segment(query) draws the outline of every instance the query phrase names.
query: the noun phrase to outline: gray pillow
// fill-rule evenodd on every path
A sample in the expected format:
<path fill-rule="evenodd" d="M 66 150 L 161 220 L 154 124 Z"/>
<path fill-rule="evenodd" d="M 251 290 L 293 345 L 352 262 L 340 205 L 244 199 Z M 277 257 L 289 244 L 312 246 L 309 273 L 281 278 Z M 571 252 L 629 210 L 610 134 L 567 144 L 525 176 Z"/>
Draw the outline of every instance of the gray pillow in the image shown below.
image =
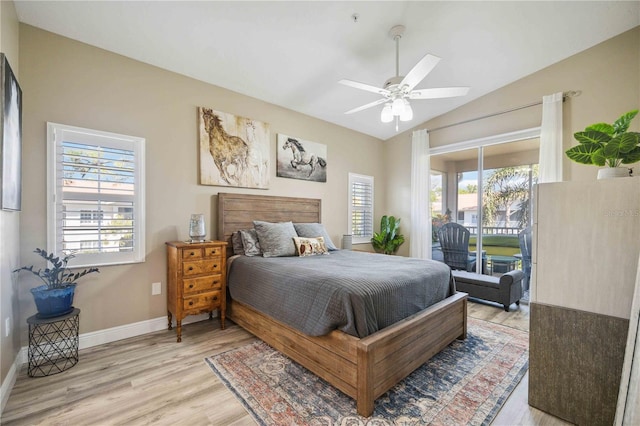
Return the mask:
<path fill-rule="evenodd" d="M 237 231 L 233 233 L 232 234 L 231 238 L 232 242 L 233 254 L 236 255 L 244 255 L 245 253 L 241 235 L 240 232 L 241 231 Z"/>
<path fill-rule="evenodd" d="M 339 250 L 333 243 L 329 236 L 324 227 L 321 223 L 295 223 L 294 226 L 295 230 L 300 237 L 313 238 L 322 236 L 326 246 L 328 250 L 332 251 Z"/>
<path fill-rule="evenodd" d="M 254 225 L 263 254 L 263 257 L 295 256 L 296 253 L 293 238 L 298 236 L 293 226 L 292 222 L 285 222 L 275 223 L 259 221 L 253 221 Z"/>
<path fill-rule="evenodd" d="M 255 229 L 248 230 L 239 230 L 240 233 L 244 250 L 244 254 L 247 256 L 258 256 L 262 254 L 261 246 Z"/>

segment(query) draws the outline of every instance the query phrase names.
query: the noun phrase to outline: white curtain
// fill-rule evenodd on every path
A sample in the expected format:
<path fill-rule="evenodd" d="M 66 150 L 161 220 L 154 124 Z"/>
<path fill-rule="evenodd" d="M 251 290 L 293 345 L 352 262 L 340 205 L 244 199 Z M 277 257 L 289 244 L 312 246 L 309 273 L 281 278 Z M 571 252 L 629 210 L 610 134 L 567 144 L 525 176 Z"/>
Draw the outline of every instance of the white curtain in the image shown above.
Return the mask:
<path fill-rule="evenodd" d="M 431 259 L 431 250 L 432 246 L 431 237 L 431 218 L 429 198 L 430 184 L 430 167 L 429 136 L 427 130 L 413 131 L 412 140 L 411 192 L 411 222 L 410 245 L 410 256 L 416 258 Z"/>
<path fill-rule="evenodd" d="M 539 174 L 538 183 L 553 182 L 558 182 L 562 181 L 563 143 L 563 125 L 562 121 L 563 93 L 559 92 L 554 94 L 543 97 L 543 104 L 541 130 L 539 156 Z"/>

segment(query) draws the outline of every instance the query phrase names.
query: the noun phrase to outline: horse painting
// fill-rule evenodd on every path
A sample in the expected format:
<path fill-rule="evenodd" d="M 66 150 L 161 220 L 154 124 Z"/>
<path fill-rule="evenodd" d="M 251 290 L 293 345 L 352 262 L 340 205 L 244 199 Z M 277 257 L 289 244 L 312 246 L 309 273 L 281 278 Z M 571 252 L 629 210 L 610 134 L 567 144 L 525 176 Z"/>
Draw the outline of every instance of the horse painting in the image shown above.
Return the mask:
<path fill-rule="evenodd" d="M 307 180 L 312 180 L 322 182 L 326 182 L 326 170 L 327 165 L 326 156 L 326 146 L 308 141 L 301 142 L 299 138 L 295 138 L 284 135 L 278 135 L 278 141 L 284 151 L 290 150 L 290 155 L 286 157 L 289 161 L 285 161 L 279 153 L 277 176 L 288 177 Z M 318 154 L 310 151 L 312 150 L 320 153 Z"/>
<path fill-rule="evenodd" d="M 265 188 L 268 183 L 268 132 L 265 128 L 265 124 L 252 120 L 218 112 L 205 108 L 199 108 L 199 115 L 201 119 L 201 184 L 207 184 L 256 188 Z M 217 173 L 207 168 L 206 164 L 212 161 Z M 225 127 L 236 130 L 235 134 L 231 134 Z M 267 155 L 263 154 L 266 149 Z"/>

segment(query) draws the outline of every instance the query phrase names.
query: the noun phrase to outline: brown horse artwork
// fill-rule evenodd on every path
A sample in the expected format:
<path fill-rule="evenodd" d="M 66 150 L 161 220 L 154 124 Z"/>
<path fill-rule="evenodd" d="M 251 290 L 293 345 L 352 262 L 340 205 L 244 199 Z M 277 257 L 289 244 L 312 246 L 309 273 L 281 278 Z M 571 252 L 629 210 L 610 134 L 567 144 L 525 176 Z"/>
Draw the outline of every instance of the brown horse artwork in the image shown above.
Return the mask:
<path fill-rule="evenodd" d="M 268 171 L 267 167 L 268 155 L 264 155 L 260 145 L 265 137 L 268 151 L 268 131 L 264 131 L 264 124 L 249 119 L 239 118 L 205 108 L 199 108 L 199 112 L 206 135 L 201 134 L 201 183 L 218 185 L 257 188 L 263 188 L 265 183 L 268 183 Z M 209 176 L 203 162 L 202 156 L 206 154 L 205 145 L 218 173 L 220 181 L 216 182 L 214 177 Z M 239 129 L 235 135 L 225 129 L 225 124 L 230 124 L 231 129 Z M 228 121 L 232 123 L 223 122 L 222 114 L 228 117 L 233 117 Z"/>

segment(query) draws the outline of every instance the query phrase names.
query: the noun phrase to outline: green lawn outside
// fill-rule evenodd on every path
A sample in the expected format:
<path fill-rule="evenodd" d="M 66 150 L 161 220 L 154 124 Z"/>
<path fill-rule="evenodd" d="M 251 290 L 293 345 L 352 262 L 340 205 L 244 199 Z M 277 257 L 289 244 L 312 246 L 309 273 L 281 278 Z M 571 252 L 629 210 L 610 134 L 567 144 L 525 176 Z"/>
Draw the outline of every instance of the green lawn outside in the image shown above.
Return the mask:
<path fill-rule="evenodd" d="M 495 255 L 512 256 L 517 253 L 521 252 L 517 235 L 488 235 L 483 237 L 483 250 L 485 250 L 488 255 Z M 476 237 L 472 236 L 470 238 L 469 251 L 476 251 Z"/>

